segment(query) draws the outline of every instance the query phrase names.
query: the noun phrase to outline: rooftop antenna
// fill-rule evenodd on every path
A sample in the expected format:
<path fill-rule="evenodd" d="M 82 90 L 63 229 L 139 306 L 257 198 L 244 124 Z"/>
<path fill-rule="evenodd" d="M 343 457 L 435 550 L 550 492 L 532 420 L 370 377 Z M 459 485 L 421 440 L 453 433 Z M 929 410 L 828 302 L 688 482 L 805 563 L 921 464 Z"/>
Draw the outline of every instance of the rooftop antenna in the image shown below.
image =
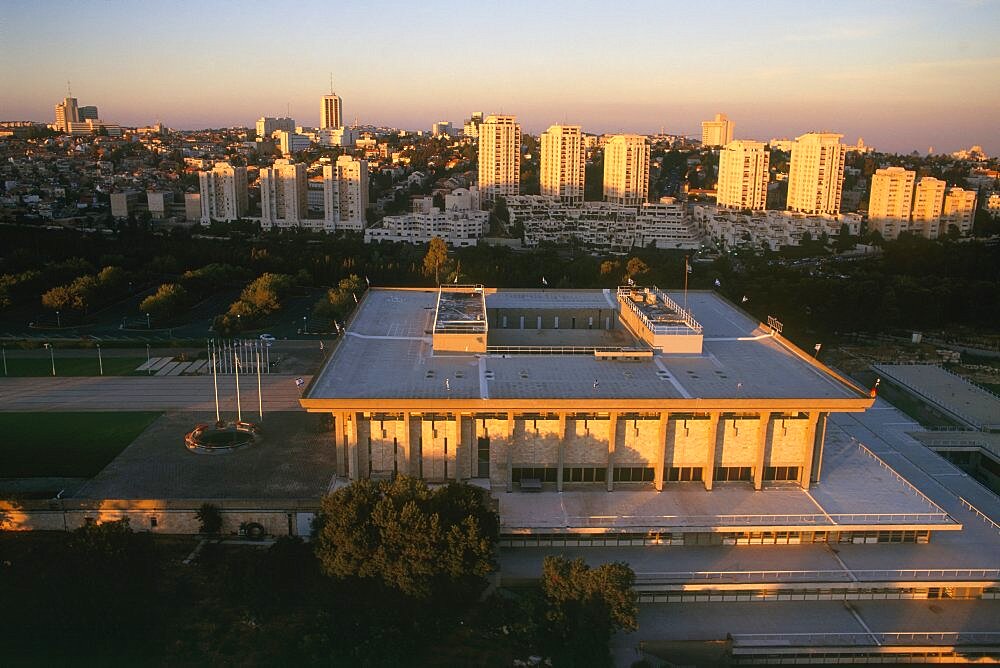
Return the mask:
<path fill-rule="evenodd" d="M 330 72 L 330 93 L 331 95 L 335 94 L 334 92 L 333 77 L 332 72 Z"/>
<path fill-rule="evenodd" d="M 286 105 L 286 117 L 288 118 L 292 117 L 290 115 L 290 102 L 287 102 Z"/>
<path fill-rule="evenodd" d="M 68 97 L 72 97 L 71 87 L 71 83 L 68 79 L 67 82 L 67 95 Z"/>

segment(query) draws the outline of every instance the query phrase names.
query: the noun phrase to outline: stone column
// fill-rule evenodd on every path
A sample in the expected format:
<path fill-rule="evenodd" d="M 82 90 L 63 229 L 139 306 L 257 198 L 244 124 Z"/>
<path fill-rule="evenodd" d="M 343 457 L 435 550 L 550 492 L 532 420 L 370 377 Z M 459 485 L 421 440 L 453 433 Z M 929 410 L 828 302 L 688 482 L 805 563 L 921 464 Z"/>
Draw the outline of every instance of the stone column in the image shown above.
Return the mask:
<path fill-rule="evenodd" d="M 563 412 L 559 414 L 559 423 L 558 434 L 559 436 L 557 462 L 557 491 L 562 493 L 564 484 L 564 470 L 567 414 Z"/>
<path fill-rule="evenodd" d="M 348 474 L 349 479 L 353 481 L 360 479 L 358 444 L 358 414 L 353 411 L 347 414 L 346 428 L 347 432 L 346 443 L 347 454 Z"/>
<path fill-rule="evenodd" d="M 712 491 L 714 479 L 715 458 L 717 445 L 718 431 L 718 424 L 721 418 L 721 412 L 717 411 L 713 411 L 709 413 L 709 423 L 708 444 L 706 458 L 703 473 L 703 481 L 706 491 Z"/>
<path fill-rule="evenodd" d="M 454 415 L 454 429 L 455 433 L 454 450 L 454 474 L 453 476 L 456 481 L 461 481 L 462 477 L 461 464 L 464 458 L 466 452 L 463 426 L 462 423 L 462 414 L 457 411 Z"/>
<path fill-rule="evenodd" d="M 669 424 L 669 413 L 665 411 L 660 412 L 657 450 L 657 454 L 654 467 L 654 483 L 656 491 L 662 491 L 663 487 L 664 470 L 665 462 L 665 447 Z"/>
<path fill-rule="evenodd" d="M 345 414 L 342 412 L 332 412 L 333 421 L 334 463 L 335 463 L 336 475 L 341 477 L 346 475 L 345 436 Z"/>
<path fill-rule="evenodd" d="M 511 410 L 507 415 L 506 457 L 507 466 L 506 489 L 508 493 L 512 492 L 513 488 L 512 474 L 513 464 L 514 436 L 514 414 Z"/>
<path fill-rule="evenodd" d="M 403 412 L 403 433 L 399 443 L 400 452 L 399 453 L 401 460 L 399 468 L 405 475 L 412 475 L 411 449 L 410 445 L 411 441 L 411 416 L 409 410 Z"/>
<path fill-rule="evenodd" d="M 763 411 L 760 415 L 758 431 L 758 435 L 756 455 L 756 464 L 753 473 L 754 490 L 761 490 L 764 476 L 765 458 L 766 454 L 767 434 L 771 416 L 771 412 Z"/>
<path fill-rule="evenodd" d="M 810 486 L 810 479 L 812 472 L 814 449 L 816 445 L 817 426 L 820 416 L 819 412 L 809 412 L 808 423 L 804 439 L 803 446 L 802 466 L 800 470 L 800 482 L 801 486 L 804 490 L 808 490 Z"/>
<path fill-rule="evenodd" d="M 609 413 L 609 428 L 608 459 L 606 477 L 607 491 L 612 492 L 613 490 L 614 453 L 615 455 L 617 429 L 618 415 L 617 411 Z"/>

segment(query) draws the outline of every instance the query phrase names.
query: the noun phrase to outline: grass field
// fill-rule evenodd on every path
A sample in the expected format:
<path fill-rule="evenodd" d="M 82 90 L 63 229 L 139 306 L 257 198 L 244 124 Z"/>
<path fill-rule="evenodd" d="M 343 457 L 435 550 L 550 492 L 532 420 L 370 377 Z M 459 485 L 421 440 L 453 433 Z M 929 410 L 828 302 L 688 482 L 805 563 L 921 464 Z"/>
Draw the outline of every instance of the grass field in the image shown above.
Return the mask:
<path fill-rule="evenodd" d="M 0 413 L 0 478 L 55 477 L 91 477 L 101 470 L 161 414 L 156 412 Z"/>
<path fill-rule="evenodd" d="M 56 376 L 98 376 L 100 371 L 99 362 L 96 353 L 86 357 L 59 357 L 58 352 L 55 358 Z M 8 377 L 36 377 L 52 375 L 52 360 L 48 358 L 12 358 L 8 357 L 6 361 Z M 129 375 L 134 372 L 136 368 L 146 361 L 145 357 L 128 358 L 106 357 L 102 360 L 104 375 L 113 376 Z M 0 365 L 0 376 L 4 368 Z"/>

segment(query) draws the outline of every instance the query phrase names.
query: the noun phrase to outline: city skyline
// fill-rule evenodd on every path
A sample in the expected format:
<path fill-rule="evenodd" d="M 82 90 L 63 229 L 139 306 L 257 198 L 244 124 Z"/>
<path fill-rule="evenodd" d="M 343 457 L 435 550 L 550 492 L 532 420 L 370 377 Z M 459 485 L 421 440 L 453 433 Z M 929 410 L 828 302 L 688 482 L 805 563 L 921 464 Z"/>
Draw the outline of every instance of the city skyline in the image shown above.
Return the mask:
<path fill-rule="evenodd" d="M 108 3 L 104 13 L 60 1 L 39 7 L 15 1 L 0 20 L 0 54 L 9 66 L 0 75 L 0 119 L 53 121 L 53 106 L 65 96 L 68 79 L 76 97 L 98 106 L 106 120 L 130 126 L 161 122 L 179 129 L 252 125 L 258 117 L 291 115 L 300 125 L 319 126 L 317 98 L 328 92 L 330 72 L 347 111 L 344 121 L 424 130 L 441 118 L 458 124 L 474 110 L 516 115 L 526 132 L 537 135 L 551 124 L 581 125 L 585 132 L 700 135 L 700 123 L 722 112 L 736 123 L 735 138 L 762 141 L 829 129 L 889 152 L 951 152 L 977 143 L 993 155 L 1000 151 L 1000 133 L 991 117 L 1000 104 L 1000 51 L 990 34 L 1000 19 L 1000 4 L 989 0 L 897 5 L 847 3 L 831 8 L 784 3 L 769 5 L 766 15 L 757 7 L 725 2 L 695 7 L 646 3 L 623 7 L 590 3 L 506 4 L 477 7 L 443 2 L 420 7 L 396 2 L 338 7 L 337 21 L 278 21 L 256 25 L 237 3 L 179 3 L 167 8 Z M 283 9 L 292 16 L 320 16 L 328 7 L 306 3 Z M 230 71 L 231 77 L 208 76 L 212 71 Z M 476 26 L 490 25 L 488 41 Z M 500 59 L 491 42 L 508 50 Z M 348 29 L 378 24 L 375 31 Z M 466 66 L 474 53 L 476 68 Z"/>

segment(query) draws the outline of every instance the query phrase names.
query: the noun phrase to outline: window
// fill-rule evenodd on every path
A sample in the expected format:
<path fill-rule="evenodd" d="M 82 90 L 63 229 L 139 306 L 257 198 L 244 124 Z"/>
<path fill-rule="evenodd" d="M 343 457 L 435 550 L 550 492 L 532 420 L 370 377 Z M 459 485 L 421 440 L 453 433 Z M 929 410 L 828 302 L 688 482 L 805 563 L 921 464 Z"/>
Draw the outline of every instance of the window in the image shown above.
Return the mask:
<path fill-rule="evenodd" d="M 150 528 L 152 529 L 157 527 L 158 525 L 158 520 L 156 516 L 150 516 L 149 520 L 150 522 Z"/>
<path fill-rule="evenodd" d="M 606 482 L 606 467 L 564 467 L 564 482 Z"/>
<path fill-rule="evenodd" d="M 653 482 L 654 478 L 654 469 L 651 467 L 615 467 L 613 473 L 613 480 L 616 482 Z"/>
<path fill-rule="evenodd" d="M 554 467 L 514 467 L 511 471 L 511 478 L 512 482 L 519 482 L 523 479 L 537 479 L 543 482 L 555 483 L 557 480 L 557 469 Z"/>
<path fill-rule="evenodd" d="M 781 466 L 777 467 L 765 467 L 764 480 L 769 481 L 797 481 L 799 474 L 799 468 L 792 466 Z"/>
<path fill-rule="evenodd" d="M 714 481 L 718 482 L 739 481 L 752 481 L 752 467 L 715 467 Z"/>
<path fill-rule="evenodd" d="M 703 477 L 702 472 L 702 467 L 669 467 L 665 472 L 665 480 L 671 482 L 693 482 L 702 481 Z"/>

